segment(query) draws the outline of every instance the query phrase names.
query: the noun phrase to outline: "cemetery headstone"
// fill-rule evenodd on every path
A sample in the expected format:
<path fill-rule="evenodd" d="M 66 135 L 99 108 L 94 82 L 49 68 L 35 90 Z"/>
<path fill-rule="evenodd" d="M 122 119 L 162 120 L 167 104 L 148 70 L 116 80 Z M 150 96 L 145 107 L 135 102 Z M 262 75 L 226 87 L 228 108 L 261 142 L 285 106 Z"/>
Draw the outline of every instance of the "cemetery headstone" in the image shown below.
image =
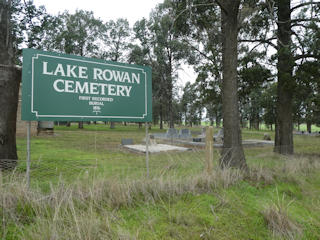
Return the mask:
<path fill-rule="evenodd" d="M 263 141 L 264 140 L 271 141 L 271 137 L 270 134 L 266 133 L 264 133 Z"/>
<path fill-rule="evenodd" d="M 184 139 L 188 139 L 192 137 L 191 133 L 189 129 L 181 129 L 179 132 L 179 138 Z"/>
<path fill-rule="evenodd" d="M 127 139 L 121 139 L 121 145 L 133 145 L 133 139 L 129 139 L 131 138 Z"/>
<path fill-rule="evenodd" d="M 178 130 L 174 128 L 169 128 L 166 133 L 166 137 L 169 138 L 178 138 Z"/>
<path fill-rule="evenodd" d="M 37 135 L 44 133 L 44 134 L 53 135 L 54 133 L 54 122 L 52 121 L 39 121 L 38 124 L 37 131 Z"/>
<path fill-rule="evenodd" d="M 218 133 L 219 134 L 214 135 L 213 139 L 215 140 L 213 141 L 223 141 L 224 136 L 224 132 L 223 128 L 219 130 Z"/>

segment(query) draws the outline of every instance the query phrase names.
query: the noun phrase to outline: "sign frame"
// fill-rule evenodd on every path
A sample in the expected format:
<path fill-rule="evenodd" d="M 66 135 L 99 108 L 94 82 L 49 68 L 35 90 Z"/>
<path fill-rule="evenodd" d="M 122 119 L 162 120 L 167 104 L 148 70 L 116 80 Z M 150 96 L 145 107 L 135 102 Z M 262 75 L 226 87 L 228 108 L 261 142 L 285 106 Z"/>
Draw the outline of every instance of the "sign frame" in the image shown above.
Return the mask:
<path fill-rule="evenodd" d="M 22 109 L 21 116 L 22 120 L 31 121 L 113 121 L 140 122 L 152 122 L 152 71 L 150 67 L 102 60 L 71 55 L 48 52 L 32 49 L 23 49 L 22 92 Z M 71 92 L 70 87 L 75 85 L 79 88 L 71 90 L 74 91 L 80 90 L 83 92 Z M 68 104 L 64 104 L 57 98 L 64 98 Z M 54 104 L 61 104 L 62 110 Z M 90 106 L 92 109 L 92 113 L 88 114 Z M 97 94 L 98 87 L 100 87 L 100 94 Z M 107 91 L 113 96 L 106 95 Z M 87 93 L 90 86 L 91 92 Z M 48 68 L 56 65 L 56 68 Z M 74 72 L 78 69 L 78 75 Z M 92 99 L 98 99 L 96 102 Z M 82 101 L 79 97 L 83 97 Z"/>

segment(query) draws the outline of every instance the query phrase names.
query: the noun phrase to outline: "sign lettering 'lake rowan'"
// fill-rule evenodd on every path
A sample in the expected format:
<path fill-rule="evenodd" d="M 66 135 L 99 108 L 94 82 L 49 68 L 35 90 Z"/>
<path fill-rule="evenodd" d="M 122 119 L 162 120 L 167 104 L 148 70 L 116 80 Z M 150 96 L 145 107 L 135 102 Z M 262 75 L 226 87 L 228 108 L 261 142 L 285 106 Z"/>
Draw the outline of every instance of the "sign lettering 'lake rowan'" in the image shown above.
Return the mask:
<path fill-rule="evenodd" d="M 152 118 L 152 85 L 151 68 L 142 66 L 132 65 L 87 58 L 76 56 L 47 52 L 31 49 L 24 49 L 23 54 L 22 95 L 22 120 L 52 120 L 83 121 L 89 120 L 94 121 L 117 121 L 150 122 Z"/>

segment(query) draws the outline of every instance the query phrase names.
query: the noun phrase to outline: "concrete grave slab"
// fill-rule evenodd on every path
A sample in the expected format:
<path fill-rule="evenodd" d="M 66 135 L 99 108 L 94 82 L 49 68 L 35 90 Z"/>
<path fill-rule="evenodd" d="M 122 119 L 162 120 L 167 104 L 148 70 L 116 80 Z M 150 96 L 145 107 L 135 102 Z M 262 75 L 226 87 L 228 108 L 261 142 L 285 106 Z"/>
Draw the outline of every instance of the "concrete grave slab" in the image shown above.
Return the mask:
<path fill-rule="evenodd" d="M 185 151 L 189 150 L 188 148 L 176 146 L 164 144 L 157 144 L 155 145 L 150 145 L 149 148 L 149 153 L 155 153 L 171 151 Z M 145 153 L 146 151 L 146 145 L 142 145 L 139 144 L 135 145 L 126 145 L 122 147 L 138 152 Z"/>

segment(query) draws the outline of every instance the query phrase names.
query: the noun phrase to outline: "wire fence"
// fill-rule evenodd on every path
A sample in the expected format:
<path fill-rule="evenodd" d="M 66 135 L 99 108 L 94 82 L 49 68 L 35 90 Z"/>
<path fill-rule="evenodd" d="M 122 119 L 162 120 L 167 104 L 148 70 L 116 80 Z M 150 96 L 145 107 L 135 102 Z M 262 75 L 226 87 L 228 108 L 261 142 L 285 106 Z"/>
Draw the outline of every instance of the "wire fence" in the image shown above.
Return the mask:
<path fill-rule="evenodd" d="M 72 183 L 81 179 L 106 178 L 123 180 L 126 179 L 141 179 L 146 178 L 148 169 L 150 178 L 159 177 L 166 177 L 177 176 L 181 177 L 205 173 L 206 161 L 205 143 L 202 142 L 184 141 L 177 142 L 172 139 L 154 139 L 157 144 L 179 145 L 188 149 L 185 151 L 165 151 L 158 153 L 149 153 L 149 166 L 146 166 L 146 154 L 142 152 L 133 151 L 120 144 L 123 139 L 131 139 L 133 144 L 138 144 L 145 145 L 145 131 L 144 127 L 141 128 L 136 124 L 126 126 L 120 125 L 116 125 L 116 129 L 110 129 L 110 126 L 102 123 L 96 125 L 85 125 L 81 131 L 75 123 L 70 127 L 60 126 L 56 126 L 53 133 L 32 134 L 30 146 L 30 172 L 27 174 L 27 161 L 28 155 L 26 134 L 17 136 L 17 141 L 18 161 L 13 163 L 10 159 L 1 163 L 11 169 L 2 171 L 2 178 L 7 176 L 8 180 L 12 176 L 18 177 L 23 181 L 30 181 L 30 187 L 39 186 L 44 189 L 48 188 L 51 184 L 56 184 L 62 181 L 68 183 Z M 215 142 L 213 149 L 213 164 L 217 165 L 231 156 L 237 158 L 239 153 L 240 148 L 235 147 L 221 151 L 222 142 L 218 143 Z M 162 132 L 157 129 L 151 129 L 149 133 L 155 135 Z M 193 138 L 198 135 L 199 131 L 192 130 Z M 271 143 L 269 151 L 273 150 L 273 146 Z M 0 168 L 5 169 L 4 165 Z"/>
<path fill-rule="evenodd" d="M 30 181 L 30 187 L 39 186 L 46 188 L 61 181 L 71 183 L 80 179 L 99 178 L 126 179 L 138 179 L 145 178 L 147 174 L 146 157 L 145 153 L 130 150 L 121 145 L 121 139 L 132 139 L 134 144 L 138 144 L 145 145 L 145 128 L 140 128 L 136 125 L 130 126 L 116 126 L 116 130 L 110 130 L 109 125 L 99 124 L 85 125 L 83 130 L 78 129 L 75 123 L 70 128 L 64 127 L 56 127 L 53 134 L 42 133 L 38 135 L 32 133 L 30 144 L 30 171 L 29 175 L 30 179 L 27 176 L 27 158 L 28 153 L 27 148 L 27 137 L 24 135 L 17 136 L 17 142 L 18 160 L 15 167 L 13 171 L 3 171 L 3 176 L 14 176 L 21 178 L 21 181 Z M 149 165 L 150 177 L 163 177 L 175 175 L 180 176 L 186 176 L 198 173 L 203 171 L 205 166 L 205 157 L 204 146 L 188 146 L 181 144 L 189 150 L 183 151 L 167 151 L 149 154 Z M 156 139 L 157 143 L 171 144 L 170 140 Z M 215 149 L 216 160 L 218 159 L 220 150 Z M 10 164 L 3 162 L 4 166 L 9 166 Z M 159 130 L 151 130 L 150 135 L 154 132 Z"/>

